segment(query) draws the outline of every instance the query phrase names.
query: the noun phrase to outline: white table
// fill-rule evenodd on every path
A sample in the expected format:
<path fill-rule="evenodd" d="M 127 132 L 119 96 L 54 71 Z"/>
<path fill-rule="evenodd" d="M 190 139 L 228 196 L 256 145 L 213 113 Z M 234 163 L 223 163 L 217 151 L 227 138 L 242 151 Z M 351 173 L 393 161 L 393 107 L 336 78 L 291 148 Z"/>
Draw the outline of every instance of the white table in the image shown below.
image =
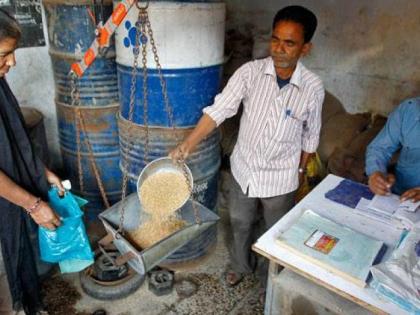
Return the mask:
<path fill-rule="evenodd" d="M 335 187 L 343 179 L 334 175 L 328 175 L 326 178 L 269 230 L 265 234 L 261 236 L 253 246 L 253 250 L 266 257 L 270 260 L 269 277 L 267 287 L 267 300 L 272 291 L 270 277 L 277 274 L 279 265 L 286 267 L 316 283 L 329 289 L 349 300 L 354 302 L 375 313 L 382 314 L 409 314 L 393 303 L 380 299 L 370 287 L 362 288 L 328 271 L 317 265 L 305 260 L 298 256 L 280 247 L 275 244 L 275 237 L 280 233 L 288 229 L 300 216 L 305 210 L 310 209 L 334 221 L 342 223 L 355 230 L 377 239 L 385 242 L 387 246 L 387 251 L 382 261 L 388 258 L 398 241 L 402 231 L 360 215 L 351 208 L 339 204 L 329 200 L 324 197 L 325 193 Z M 265 313 L 269 313 L 267 303 Z"/>

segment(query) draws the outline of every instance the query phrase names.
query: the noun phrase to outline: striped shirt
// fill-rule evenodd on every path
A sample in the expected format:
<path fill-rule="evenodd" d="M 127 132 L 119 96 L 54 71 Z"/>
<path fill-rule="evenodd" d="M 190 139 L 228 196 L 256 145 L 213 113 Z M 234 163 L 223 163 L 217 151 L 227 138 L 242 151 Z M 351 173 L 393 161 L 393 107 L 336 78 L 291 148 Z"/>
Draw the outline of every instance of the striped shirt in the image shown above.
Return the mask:
<path fill-rule="evenodd" d="M 232 174 L 241 187 L 242 191 L 250 197 L 266 198 L 285 194 L 298 189 L 298 169 L 302 150 L 309 153 L 315 152 L 318 146 L 321 123 L 321 110 L 325 92 L 321 79 L 298 62 L 289 84 L 279 89 L 276 74 L 272 58 L 267 58 L 246 63 L 235 72 L 222 92 L 216 96 L 214 104 L 203 109 L 204 113 L 208 114 L 218 126 L 227 118 L 235 116 L 242 101 L 243 113 L 241 117 L 238 139 L 230 159 Z"/>

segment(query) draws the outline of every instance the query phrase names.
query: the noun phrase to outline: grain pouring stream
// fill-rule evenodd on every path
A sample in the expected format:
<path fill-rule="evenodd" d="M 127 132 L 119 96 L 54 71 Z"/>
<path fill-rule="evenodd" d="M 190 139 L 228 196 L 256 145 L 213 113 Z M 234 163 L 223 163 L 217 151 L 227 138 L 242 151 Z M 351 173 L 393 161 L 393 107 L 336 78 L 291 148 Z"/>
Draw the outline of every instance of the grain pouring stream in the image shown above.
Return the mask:
<path fill-rule="evenodd" d="M 166 171 L 167 172 L 159 172 L 152 175 L 146 179 L 140 188 L 140 198 L 144 211 L 150 214 L 163 217 L 172 213 L 181 207 L 189 197 L 189 188 L 184 175 L 178 173 Z"/>
<path fill-rule="evenodd" d="M 139 198 L 141 202 L 143 210 L 151 216 L 135 230 L 130 232 L 130 236 L 135 243 L 143 249 L 149 248 L 156 243 L 161 240 L 179 230 L 186 225 L 186 221 L 177 218 L 174 212 L 182 206 L 188 198 L 190 194 L 188 184 L 184 175 L 174 172 L 167 171 L 156 173 L 147 178 L 141 186 L 139 190 Z"/>

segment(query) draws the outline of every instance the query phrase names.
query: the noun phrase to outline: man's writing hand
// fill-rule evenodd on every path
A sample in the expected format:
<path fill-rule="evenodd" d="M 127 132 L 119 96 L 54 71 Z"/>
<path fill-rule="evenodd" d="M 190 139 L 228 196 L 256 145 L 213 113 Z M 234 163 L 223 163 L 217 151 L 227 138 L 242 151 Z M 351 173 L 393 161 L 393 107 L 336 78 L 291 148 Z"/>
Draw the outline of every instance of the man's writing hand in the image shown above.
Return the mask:
<path fill-rule="evenodd" d="M 373 193 L 380 195 L 385 195 L 389 193 L 391 189 L 391 188 L 395 182 L 395 176 L 392 174 L 388 174 L 386 175 L 378 171 L 373 173 L 372 173 L 369 179 L 368 184 L 369 182 L 369 187 Z"/>

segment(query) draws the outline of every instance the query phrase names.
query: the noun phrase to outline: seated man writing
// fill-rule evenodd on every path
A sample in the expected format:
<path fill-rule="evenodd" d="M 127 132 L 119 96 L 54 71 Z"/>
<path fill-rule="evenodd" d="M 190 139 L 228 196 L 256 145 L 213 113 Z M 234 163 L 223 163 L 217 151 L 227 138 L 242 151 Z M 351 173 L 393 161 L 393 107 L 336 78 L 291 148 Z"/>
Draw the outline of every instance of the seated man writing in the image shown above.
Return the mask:
<path fill-rule="evenodd" d="M 420 97 L 409 99 L 400 104 L 389 116 L 387 123 L 374 140 L 369 144 L 366 154 L 366 172 L 369 177 L 369 187 L 375 194 L 384 195 L 391 191 L 397 194 L 401 195 L 401 200 L 405 200 L 409 199 L 415 202 L 420 200 Z M 393 154 L 401 149 L 395 170 L 395 174 L 388 173 L 387 168 Z"/>

